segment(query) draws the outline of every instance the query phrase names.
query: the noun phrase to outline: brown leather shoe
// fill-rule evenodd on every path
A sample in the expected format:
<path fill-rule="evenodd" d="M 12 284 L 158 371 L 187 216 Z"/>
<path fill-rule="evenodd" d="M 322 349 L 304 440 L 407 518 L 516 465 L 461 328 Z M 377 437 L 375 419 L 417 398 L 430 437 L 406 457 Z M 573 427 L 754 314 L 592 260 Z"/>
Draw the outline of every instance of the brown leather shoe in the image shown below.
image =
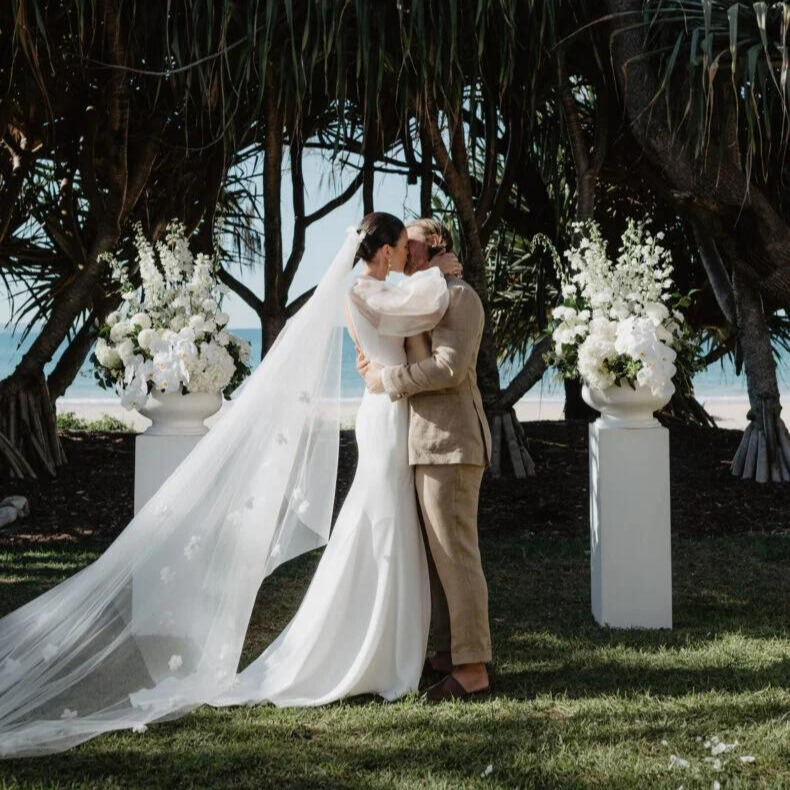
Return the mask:
<path fill-rule="evenodd" d="M 433 685 L 448 675 L 449 673 L 443 671 L 435 668 L 431 663 L 430 658 L 426 658 L 423 667 L 421 677 L 419 683 L 419 687 L 422 688 Z"/>
<path fill-rule="evenodd" d="M 491 683 L 482 689 L 471 691 L 467 691 L 452 675 L 448 675 L 442 680 L 427 689 L 423 696 L 429 703 L 439 703 L 446 700 L 459 699 L 467 699 L 478 696 L 489 694 L 491 690 Z"/>

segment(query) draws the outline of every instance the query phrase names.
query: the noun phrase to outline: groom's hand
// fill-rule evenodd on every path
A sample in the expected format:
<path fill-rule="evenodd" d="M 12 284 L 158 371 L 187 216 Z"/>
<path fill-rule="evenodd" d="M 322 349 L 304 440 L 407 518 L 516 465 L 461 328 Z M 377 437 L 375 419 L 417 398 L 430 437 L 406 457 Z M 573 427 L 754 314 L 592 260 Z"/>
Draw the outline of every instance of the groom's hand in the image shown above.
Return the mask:
<path fill-rule="evenodd" d="M 363 378 L 367 388 L 370 392 L 375 394 L 384 392 L 381 374 L 383 367 L 378 363 L 368 360 L 358 348 L 357 361 L 357 370 Z"/>
<path fill-rule="evenodd" d="M 439 268 L 444 275 L 452 275 L 463 279 L 463 267 L 456 255 L 451 252 L 443 252 L 434 256 L 431 260 L 430 265 Z"/>

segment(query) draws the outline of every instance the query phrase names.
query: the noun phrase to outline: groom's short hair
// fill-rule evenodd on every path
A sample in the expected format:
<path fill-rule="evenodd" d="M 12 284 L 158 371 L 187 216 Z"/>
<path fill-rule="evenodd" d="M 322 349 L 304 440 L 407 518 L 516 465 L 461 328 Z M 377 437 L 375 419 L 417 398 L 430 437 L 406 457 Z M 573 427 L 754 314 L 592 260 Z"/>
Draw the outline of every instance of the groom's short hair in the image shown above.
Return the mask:
<path fill-rule="evenodd" d="M 432 218 L 419 218 L 407 224 L 407 227 L 415 227 L 420 229 L 426 238 L 436 234 L 441 237 L 444 247 L 444 251 L 450 252 L 453 248 L 453 244 L 452 235 L 449 227 L 439 220 Z"/>

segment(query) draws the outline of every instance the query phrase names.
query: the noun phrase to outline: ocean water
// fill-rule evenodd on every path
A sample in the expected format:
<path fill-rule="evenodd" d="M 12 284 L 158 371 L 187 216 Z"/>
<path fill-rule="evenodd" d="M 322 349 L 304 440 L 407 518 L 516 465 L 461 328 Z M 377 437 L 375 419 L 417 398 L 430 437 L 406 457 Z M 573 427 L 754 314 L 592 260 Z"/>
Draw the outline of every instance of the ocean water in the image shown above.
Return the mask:
<path fill-rule="evenodd" d="M 746 392 L 745 376 L 736 376 L 732 363 L 726 358 L 720 363 L 716 363 L 695 377 L 694 384 L 698 397 L 707 398 L 744 396 Z M 3 329 L 0 333 L 0 378 L 4 378 L 11 373 L 34 338 L 33 332 L 20 347 L 19 335 Z M 360 398 L 365 388 L 356 371 L 356 358 L 352 340 L 346 334 L 343 351 L 341 389 L 344 398 Z M 87 360 L 64 397 L 71 399 L 116 399 L 113 392 L 102 390 L 94 381 L 91 363 Z M 557 381 L 553 372 L 548 370 L 541 382 L 526 395 L 527 399 L 561 399 L 563 395 L 562 384 Z M 259 331 L 255 329 L 230 329 L 233 333 L 249 341 L 252 345 L 251 359 L 254 365 L 259 362 L 261 344 Z M 780 389 L 790 397 L 790 357 L 786 355 L 780 359 L 778 369 Z M 507 384 L 518 371 L 514 366 L 503 366 L 500 371 L 503 384 Z M 65 347 L 64 343 L 47 367 L 47 371 L 51 370 Z"/>

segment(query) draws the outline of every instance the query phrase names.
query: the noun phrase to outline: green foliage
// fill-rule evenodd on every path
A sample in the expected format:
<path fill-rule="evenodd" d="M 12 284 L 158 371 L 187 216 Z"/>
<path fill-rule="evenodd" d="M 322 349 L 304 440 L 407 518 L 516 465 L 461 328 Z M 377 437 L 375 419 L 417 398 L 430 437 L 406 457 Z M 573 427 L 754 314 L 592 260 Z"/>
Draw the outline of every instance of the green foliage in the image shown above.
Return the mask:
<path fill-rule="evenodd" d="M 500 362 L 525 357 L 532 343 L 545 333 L 548 321 L 547 313 L 557 298 L 556 273 L 560 263 L 559 254 L 551 240 L 542 233 L 529 238 L 503 232 L 496 237 L 489 250 L 487 258 L 487 276 L 491 313 L 491 323 Z"/>
<path fill-rule="evenodd" d="M 93 433 L 98 432 L 128 432 L 132 429 L 124 422 L 114 417 L 105 414 L 100 418 L 96 420 L 87 420 L 77 417 L 74 412 L 65 412 L 57 415 L 57 426 L 59 430 L 77 431 Z"/>
<path fill-rule="evenodd" d="M 781 193 L 785 190 L 782 175 L 790 132 L 788 117 L 790 110 L 788 36 L 790 29 L 790 4 L 780 2 L 733 2 L 718 0 L 653 0 L 645 3 L 643 19 L 646 38 L 646 57 L 654 59 L 662 76 L 655 106 L 663 108 L 674 133 L 683 131 L 690 139 L 698 156 L 723 160 L 735 155 L 740 157 L 745 171 L 758 177 L 769 190 Z"/>

